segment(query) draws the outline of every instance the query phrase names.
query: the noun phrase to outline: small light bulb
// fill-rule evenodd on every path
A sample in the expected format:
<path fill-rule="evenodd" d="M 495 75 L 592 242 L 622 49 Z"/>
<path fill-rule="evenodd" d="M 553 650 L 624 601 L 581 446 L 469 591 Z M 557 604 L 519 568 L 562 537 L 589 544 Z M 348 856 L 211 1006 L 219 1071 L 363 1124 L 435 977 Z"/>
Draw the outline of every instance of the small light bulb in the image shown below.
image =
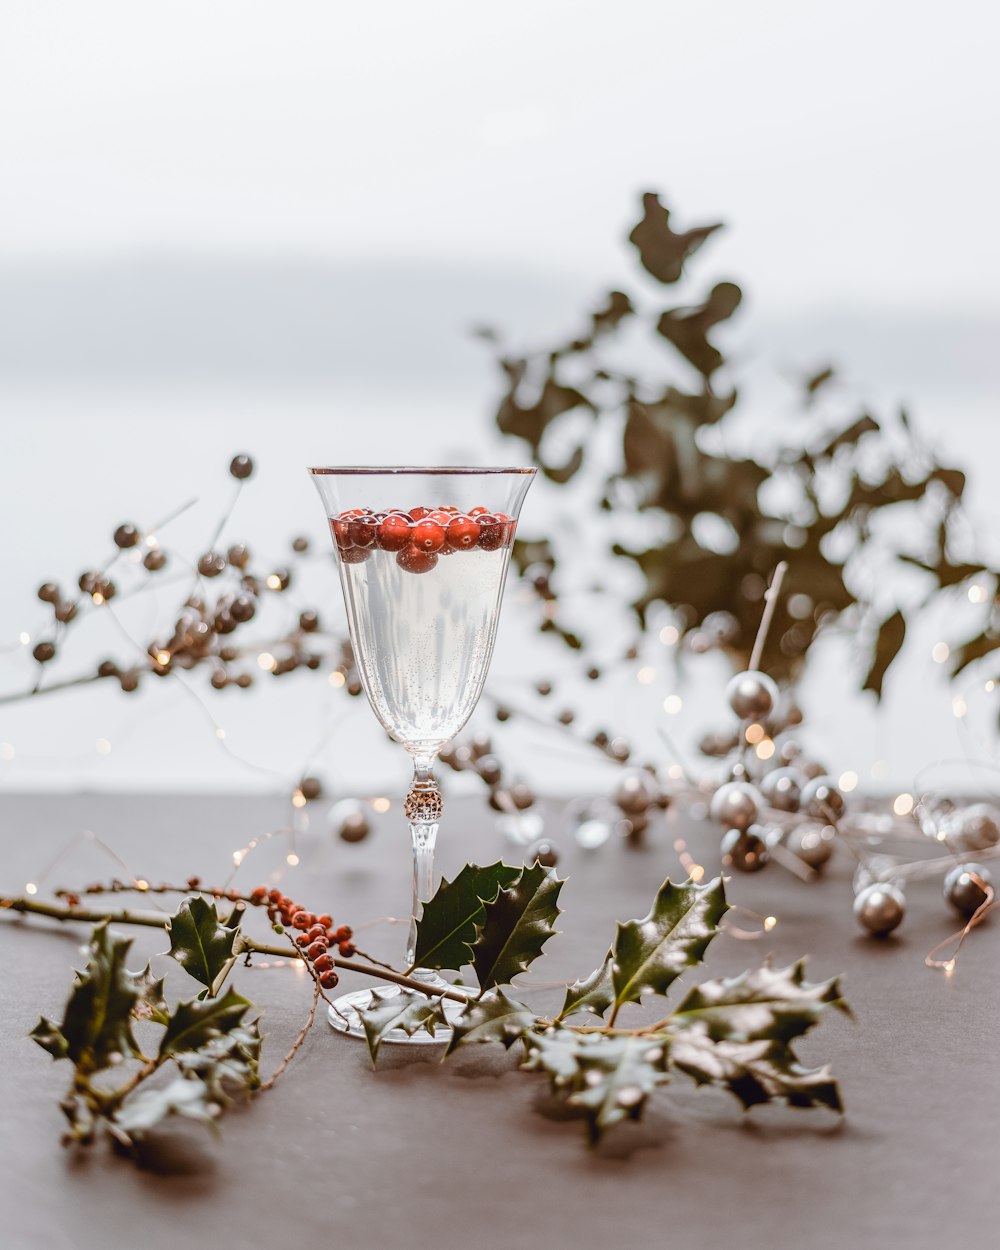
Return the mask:
<path fill-rule="evenodd" d="M 663 703 L 663 710 L 669 715 L 677 715 L 682 709 L 683 705 L 683 701 L 679 695 L 673 694 L 666 697 Z"/>
<path fill-rule="evenodd" d="M 286 855 L 286 863 L 290 866 L 297 866 L 300 861 L 298 855 L 293 852 L 291 852 Z"/>
<path fill-rule="evenodd" d="M 672 646 L 676 644 L 679 638 L 679 632 L 675 626 L 664 626 L 659 633 L 659 638 L 662 643 L 667 646 Z"/>
<path fill-rule="evenodd" d="M 847 770 L 841 774 L 838 780 L 838 788 L 843 792 L 847 793 L 856 789 L 859 780 L 858 775 L 854 770 Z"/>
<path fill-rule="evenodd" d="M 146 535 L 145 544 L 150 548 L 155 549 L 158 545 L 158 541 L 154 534 Z"/>
<path fill-rule="evenodd" d="M 266 584 L 269 589 L 276 590 L 280 589 L 281 585 L 281 578 L 276 574 L 269 574 L 266 579 Z"/>
<path fill-rule="evenodd" d="M 764 918 L 763 927 L 766 932 L 770 932 L 777 924 L 777 919 L 774 915 L 769 915 Z"/>
<path fill-rule="evenodd" d="M 760 742 L 765 736 L 765 729 L 760 723 L 752 723 L 746 727 L 744 736 L 748 744 L 754 745 Z"/>
<path fill-rule="evenodd" d="M 372 799 L 372 807 L 375 812 L 382 813 L 387 812 L 391 806 L 391 801 L 386 797 L 380 796 Z"/>
<path fill-rule="evenodd" d="M 235 866 L 240 866 L 245 856 L 246 852 L 245 848 L 232 852 L 232 858 Z"/>
<path fill-rule="evenodd" d="M 269 671 L 273 671 L 276 666 L 277 662 L 272 654 L 268 652 L 263 652 L 258 655 L 257 660 L 258 665 L 262 670 Z"/>
<path fill-rule="evenodd" d="M 31 635 L 26 632 L 21 632 L 19 635 L 19 641 L 22 645 L 26 646 L 30 644 L 31 640 Z"/>
<path fill-rule="evenodd" d="M 943 969 L 948 976 L 955 970 L 955 959 L 951 958 L 943 965 Z"/>
<path fill-rule="evenodd" d="M 757 744 L 755 751 L 758 758 L 762 760 L 770 759 L 775 753 L 775 745 L 772 739 L 766 737 Z"/>
<path fill-rule="evenodd" d="M 162 649 L 156 652 L 156 660 L 159 665 L 164 666 L 170 662 L 171 658 L 171 654 L 168 650 Z"/>
<path fill-rule="evenodd" d="M 656 679 L 656 669 L 650 666 L 643 666 L 637 672 L 636 676 L 637 680 L 640 684 L 647 685 L 652 684 Z"/>
<path fill-rule="evenodd" d="M 141 892 L 149 891 L 149 882 L 146 880 L 141 878 L 137 878 L 134 883 L 136 889 Z"/>
<path fill-rule="evenodd" d="M 914 805 L 914 797 L 910 794 L 905 792 L 898 795 L 894 801 L 893 806 L 894 813 L 898 816 L 906 816 L 912 812 Z"/>
<path fill-rule="evenodd" d="M 679 780 L 683 779 L 684 773 L 682 766 L 677 763 L 673 763 L 668 767 L 667 774 L 671 780 Z"/>
<path fill-rule="evenodd" d="M 226 737 L 226 732 L 221 726 L 217 726 L 215 730 L 215 736 L 220 740 L 224 740 Z"/>
<path fill-rule="evenodd" d="M 38 892 L 38 888 L 36 884 L 32 882 L 28 882 L 25 886 L 25 892 L 29 895 L 36 895 Z"/>
<path fill-rule="evenodd" d="M 935 663 L 942 664 L 946 662 L 950 655 L 950 648 L 947 643 L 940 641 L 933 646 L 931 653 L 932 658 Z"/>
<path fill-rule="evenodd" d="M 328 679 L 330 685 L 336 688 L 339 688 L 344 686 L 346 679 L 343 673 L 336 669 L 335 671 L 331 672 Z"/>
<path fill-rule="evenodd" d="M 302 808 L 306 806 L 306 799 L 301 789 L 296 789 L 291 796 L 291 802 L 294 807 L 298 808 Z"/>
<path fill-rule="evenodd" d="M 95 591 L 92 595 L 92 600 L 95 605 L 99 606 L 104 604 L 105 598 L 101 592 Z"/>
<path fill-rule="evenodd" d="M 705 874 L 705 868 L 699 864 L 695 863 L 690 865 L 689 872 L 690 879 L 696 883 L 699 883 L 703 878 Z"/>
<path fill-rule="evenodd" d="M 986 589 L 980 585 L 975 584 L 968 589 L 968 598 L 971 603 L 977 604 L 985 602 L 987 595 Z"/>
<path fill-rule="evenodd" d="M 967 713 L 968 709 L 966 702 L 961 696 L 956 696 L 952 702 L 952 707 L 953 715 L 958 719 L 964 718 Z"/>

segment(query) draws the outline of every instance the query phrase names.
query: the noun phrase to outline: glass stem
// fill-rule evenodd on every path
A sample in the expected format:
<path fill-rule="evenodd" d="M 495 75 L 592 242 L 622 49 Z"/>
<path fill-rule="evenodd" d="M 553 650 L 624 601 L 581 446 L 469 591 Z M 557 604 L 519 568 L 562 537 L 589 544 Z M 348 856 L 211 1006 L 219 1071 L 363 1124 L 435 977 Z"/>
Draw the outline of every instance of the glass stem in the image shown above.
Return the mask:
<path fill-rule="evenodd" d="M 442 806 L 441 795 L 432 771 L 433 756 L 414 756 L 414 775 L 411 789 L 404 806 L 410 829 L 413 859 L 413 887 L 411 919 L 405 957 L 408 969 L 420 973 L 414 968 L 417 936 L 416 924 L 421 903 L 432 896 L 434 888 L 434 852 Z"/>

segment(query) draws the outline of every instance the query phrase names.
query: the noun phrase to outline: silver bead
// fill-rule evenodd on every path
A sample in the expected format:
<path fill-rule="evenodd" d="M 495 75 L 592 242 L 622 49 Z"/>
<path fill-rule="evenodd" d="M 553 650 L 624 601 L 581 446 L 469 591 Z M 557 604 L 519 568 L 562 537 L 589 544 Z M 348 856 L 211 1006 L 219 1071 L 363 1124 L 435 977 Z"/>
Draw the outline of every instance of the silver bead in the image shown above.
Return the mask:
<path fill-rule="evenodd" d="M 827 776 L 819 776 L 810 780 L 801 792 L 801 806 L 812 818 L 830 823 L 842 817 L 845 808 L 845 800 L 833 780 Z"/>
<path fill-rule="evenodd" d="M 766 774 L 760 784 L 760 792 L 766 803 L 773 809 L 788 812 L 795 812 L 799 810 L 801 789 L 805 779 L 797 770 L 789 768 L 777 768 Z"/>
<path fill-rule="evenodd" d="M 654 801 L 654 796 L 648 774 L 632 770 L 623 776 L 615 792 L 614 800 L 621 811 L 630 816 L 639 815 L 647 811 Z"/>
<path fill-rule="evenodd" d="M 814 760 L 803 759 L 800 757 L 796 762 L 796 766 L 804 775 L 807 779 L 815 779 L 826 775 L 827 771 L 826 767 L 822 764 Z"/>
<path fill-rule="evenodd" d="M 745 831 L 734 828 L 727 831 L 724 835 L 720 846 L 723 866 L 734 868 L 742 872 L 757 872 L 768 863 L 769 855 L 766 840 L 766 831 L 763 826 L 752 825 Z"/>
<path fill-rule="evenodd" d="M 960 913 L 966 917 L 971 917 L 987 899 L 987 890 L 983 887 L 991 884 L 991 875 L 985 867 L 974 863 L 957 864 L 944 878 L 943 889 L 945 900 Z"/>
<path fill-rule="evenodd" d="M 787 738 L 778 743 L 778 756 L 782 763 L 788 764 L 799 759 L 802 755 L 802 747 L 796 739 Z"/>
<path fill-rule="evenodd" d="M 758 791 L 752 786 L 744 782 L 728 782 L 718 788 L 712 798 L 710 806 L 710 817 L 728 829 L 747 830 L 757 817 L 760 805 L 760 797 Z"/>
<path fill-rule="evenodd" d="M 834 831 L 832 827 L 818 822 L 804 822 L 789 832 L 784 839 L 784 845 L 802 860 L 806 865 L 815 870 L 821 869 L 832 856 Z"/>
<path fill-rule="evenodd" d="M 976 851 L 987 849 L 1000 843 L 1000 815 L 996 808 L 984 803 L 977 803 L 961 809 L 952 814 L 946 822 L 947 840 L 967 850 Z"/>
<path fill-rule="evenodd" d="M 775 683 L 767 674 L 751 670 L 737 674 L 731 679 L 726 688 L 726 698 L 735 714 L 743 720 L 761 720 L 767 716 L 775 705 L 778 698 L 778 689 Z"/>
<path fill-rule="evenodd" d="M 857 895 L 854 905 L 854 913 L 861 926 L 876 936 L 884 936 L 893 931 L 901 922 L 905 914 L 905 900 L 901 890 L 896 886 L 887 882 L 877 882 L 866 887 Z"/>

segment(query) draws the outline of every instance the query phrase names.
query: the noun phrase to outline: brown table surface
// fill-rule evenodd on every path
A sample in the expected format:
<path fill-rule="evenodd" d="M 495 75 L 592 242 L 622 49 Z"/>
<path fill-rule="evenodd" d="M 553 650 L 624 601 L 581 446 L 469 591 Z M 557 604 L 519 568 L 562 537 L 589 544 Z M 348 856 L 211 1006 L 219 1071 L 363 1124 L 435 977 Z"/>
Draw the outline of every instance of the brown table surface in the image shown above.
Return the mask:
<path fill-rule="evenodd" d="M 454 1247 L 706 1247 L 909 1247 L 986 1245 L 996 1220 L 1000 1137 L 998 924 L 995 918 L 971 937 L 952 978 L 924 969 L 922 956 L 954 927 L 934 883 L 910 887 L 908 916 L 897 939 L 879 943 L 860 936 L 851 915 L 850 864 L 834 862 L 824 883 L 804 886 L 778 867 L 732 881 L 731 900 L 780 918 L 776 929 L 761 942 L 719 938 L 708 961 L 712 973 L 734 973 L 772 953 L 781 962 L 808 953 L 813 979 L 843 971 L 855 1021 L 831 1016 L 800 1048 L 808 1063 L 833 1062 L 848 1114 L 763 1108 L 744 1116 L 730 1096 L 680 1080 L 657 1096 L 643 1124 L 616 1129 L 595 1152 L 585 1148 L 581 1126 L 540 1115 L 543 1081 L 515 1072 L 516 1054 L 476 1047 L 441 1066 L 395 1051 L 373 1075 L 363 1046 L 318 1025 L 276 1091 L 226 1120 L 221 1138 L 183 1122 L 169 1134 L 169 1174 L 139 1169 L 99 1146 L 77 1160 L 60 1148 L 60 1098 L 70 1074 L 24 1037 L 41 1012 L 58 1017 L 80 954 L 82 928 L 0 917 L 0 1037 L 3 1049 L 0 1137 L 0 1245 L 6 1250 L 153 1250 L 187 1244 L 238 1246 Z M 126 858 L 132 871 L 158 881 L 198 872 L 206 882 L 224 876 L 234 848 L 285 821 L 286 805 L 276 798 L 4 795 L 0 801 L 3 891 L 19 891 L 73 831 L 91 828 Z M 528 979 L 554 981 L 588 973 L 606 949 L 615 921 L 643 914 L 663 876 L 681 877 L 671 843 L 680 831 L 710 866 L 718 834 L 676 818 L 653 829 L 645 852 L 610 843 L 588 855 L 562 836 L 563 930 Z M 408 855 L 397 804 L 364 845 L 304 853 L 285 888 L 302 901 L 355 923 L 408 908 Z M 292 1042 L 309 1004 L 304 975 L 287 968 L 241 972 L 237 983 L 264 1011 L 266 1071 Z M 450 877 L 466 858 L 489 861 L 505 851 L 482 803 L 454 801 L 443 828 L 438 867 Z M 114 874 L 93 851 L 79 850 L 52 875 L 52 887 Z M 372 953 L 398 958 L 403 928 L 381 925 L 364 933 Z M 157 931 L 135 930 L 137 963 L 165 945 Z M 259 875 L 249 863 L 241 880 L 252 887 Z"/>

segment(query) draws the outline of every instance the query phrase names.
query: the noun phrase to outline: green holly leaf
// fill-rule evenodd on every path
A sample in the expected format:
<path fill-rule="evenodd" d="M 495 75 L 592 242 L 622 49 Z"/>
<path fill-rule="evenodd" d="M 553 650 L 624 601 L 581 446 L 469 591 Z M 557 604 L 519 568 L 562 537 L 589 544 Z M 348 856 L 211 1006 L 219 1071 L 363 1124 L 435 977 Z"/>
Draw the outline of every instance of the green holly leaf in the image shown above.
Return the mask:
<path fill-rule="evenodd" d="M 521 869 L 499 862 L 483 867 L 471 864 L 464 866 L 451 883 L 443 879 L 432 899 L 424 903 L 421 916 L 418 920 L 415 959 L 416 966 L 435 969 L 459 969 L 472 962 L 472 946 L 485 919 L 484 902 L 493 902 L 502 888 L 508 888 L 520 875 Z"/>
<path fill-rule="evenodd" d="M 171 944 L 169 953 L 191 976 L 210 989 L 232 956 L 233 948 L 239 929 L 227 927 L 221 923 L 215 905 L 196 895 L 183 901 L 174 917 L 167 924 Z"/>
<path fill-rule="evenodd" d="M 211 1040 L 229 1032 L 241 1023 L 244 1015 L 253 1004 L 230 988 L 223 997 L 179 1003 L 168 1019 L 159 1050 L 160 1057 L 175 1055 L 185 1051 L 199 1050 Z"/>
<path fill-rule="evenodd" d="M 556 902 L 563 882 L 536 862 L 533 866 L 524 868 L 509 886 L 502 889 L 493 901 L 484 903 L 485 916 L 473 947 L 473 965 L 480 985 L 484 990 L 500 984 L 508 984 L 540 954 L 545 941 L 556 933 L 553 924 L 559 913 Z"/>
<path fill-rule="evenodd" d="M 259 1085 L 259 1063 L 262 1040 L 257 1019 L 246 1025 L 238 1025 L 225 1034 L 211 1038 L 197 1050 L 179 1052 L 174 1057 L 183 1075 L 202 1079 L 219 1105 L 225 1105 L 232 1101 L 231 1094 L 234 1089 L 247 1094 Z"/>
<path fill-rule="evenodd" d="M 631 1035 L 581 1034 L 561 1029 L 553 1034 L 530 1038 L 529 1055 L 524 1067 L 549 1072 L 551 1092 L 569 1106 L 580 1110 L 585 1115 L 590 1143 L 595 1144 L 608 1129 L 625 1119 L 639 1120 L 650 1094 L 659 1086 L 669 1081 L 668 1051 L 663 1039 Z"/>
<path fill-rule="evenodd" d="M 86 1075 L 103 1069 L 125 1057 L 138 1056 L 140 1052 L 132 1032 L 131 1024 L 133 1008 L 143 992 L 140 987 L 150 978 L 148 966 L 144 973 L 130 973 L 123 964 L 132 941 L 113 935 L 105 923 L 94 928 L 89 947 L 89 958 L 86 968 L 76 974 L 77 979 L 65 1007 L 62 1023 L 58 1026 L 43 1017 L 29 1036 L 56 1058 L 68 1058 Z"/>
<path fill-rule="evenodd" d="M 714 1041 L 735 1041 L 774 1040 L 786 1043 L 810 1030 L 829 1006 L 848 1012 L 841 994 L 838 978 L 818 983 L 805 982 L 804 960 L 777 970 L 768 965 L 733 978 L 709 981 L 691 989 L 670 1019 L 670 1027 L 700 1028 Z"/>
<path fill-rule="evenodd" d="M 68 1058 L 69 1044 L 58 1025 L 43 1016 L 29 1034 L 30 1038 L 35 1041 L 55 1059 Z"/>
<path fill-rule="evenodd" d="M 602 964 L 587 978 L 579 980 L 568 987 L 564 1003 L 559 1018 L 562 1019 L 577 1012 L 588 1012 L 601 1016 L 615 1000 L 615 992 L 612 979 L 613 951 L 609 950 Z"/>
<path fill-rule="evenodd" d="M 806 1108 L 825 1106 L 838 1113 L 843 1110 L 837 1083 L 831 1076 L 829 1066 L 811 1070 L 802 1066 L 789 1046 L 777 1041 L 760 1040 L 743 1042 L 713 1040 L 703 1028 L 674 1035 L 670 1043 L 670 1063 L 702 1084 L 710 1084 L 729 1090 L 745 1108 L 780 1099 L 795 1107 Z"/>
<path fill-rule="evenodd" d="M 164 1087 L 156 1089 L 146 1088 L 131 1096 L 115 1114 L 108 1126 L 117 1139 L 128 1145 L 170 1116 L 177 1115 L 196 1120 L 214 1127 L 223 1108 L 207 1085 L 201 1079 L 179 1076 Z"/>
<path fill-rule="evenodd" d="M 490 993 L 470 1002 L 464 1009 L 460 1017 L 453 1022 L 453 1031 L 447 1054 L 450 1054 L 460 1046 L 473 1043 L 499 1042 L 507 1049 L 539 1019 L 534 1011 L 517 1001 L 507 997 L 499 987 Z"/>
<path fill-rule="evenodd" d="M 615 1009 L 628 1002 L 637 1002 L 649 992 L 663 994 L 683 971 L 701 961 L 709 944 L 719 931 L 718 924 L 728 907 L 721 877 L 705 885 L 687 883 L 677 886 L 666 880 L 658 893 L 651 911 L 646 917 L 619 925 L 613 952 L 612 976 Z"/>
<path fill-rule="evenodd" d="M 373 1064 L 377 1061 L 378 1050 L 389 1032 L 394 1029 L 400 1029 L 409 1037 L 422 1028 L 434 1036 L 436 1025 L 447 1025 L 440 998 L 433 998 L 419 991 L 402 988 L 399 993 L 393 993 L 384 997 L 373 995 L 371 1004 L 367 1007 L 358 1009 Z"/>

